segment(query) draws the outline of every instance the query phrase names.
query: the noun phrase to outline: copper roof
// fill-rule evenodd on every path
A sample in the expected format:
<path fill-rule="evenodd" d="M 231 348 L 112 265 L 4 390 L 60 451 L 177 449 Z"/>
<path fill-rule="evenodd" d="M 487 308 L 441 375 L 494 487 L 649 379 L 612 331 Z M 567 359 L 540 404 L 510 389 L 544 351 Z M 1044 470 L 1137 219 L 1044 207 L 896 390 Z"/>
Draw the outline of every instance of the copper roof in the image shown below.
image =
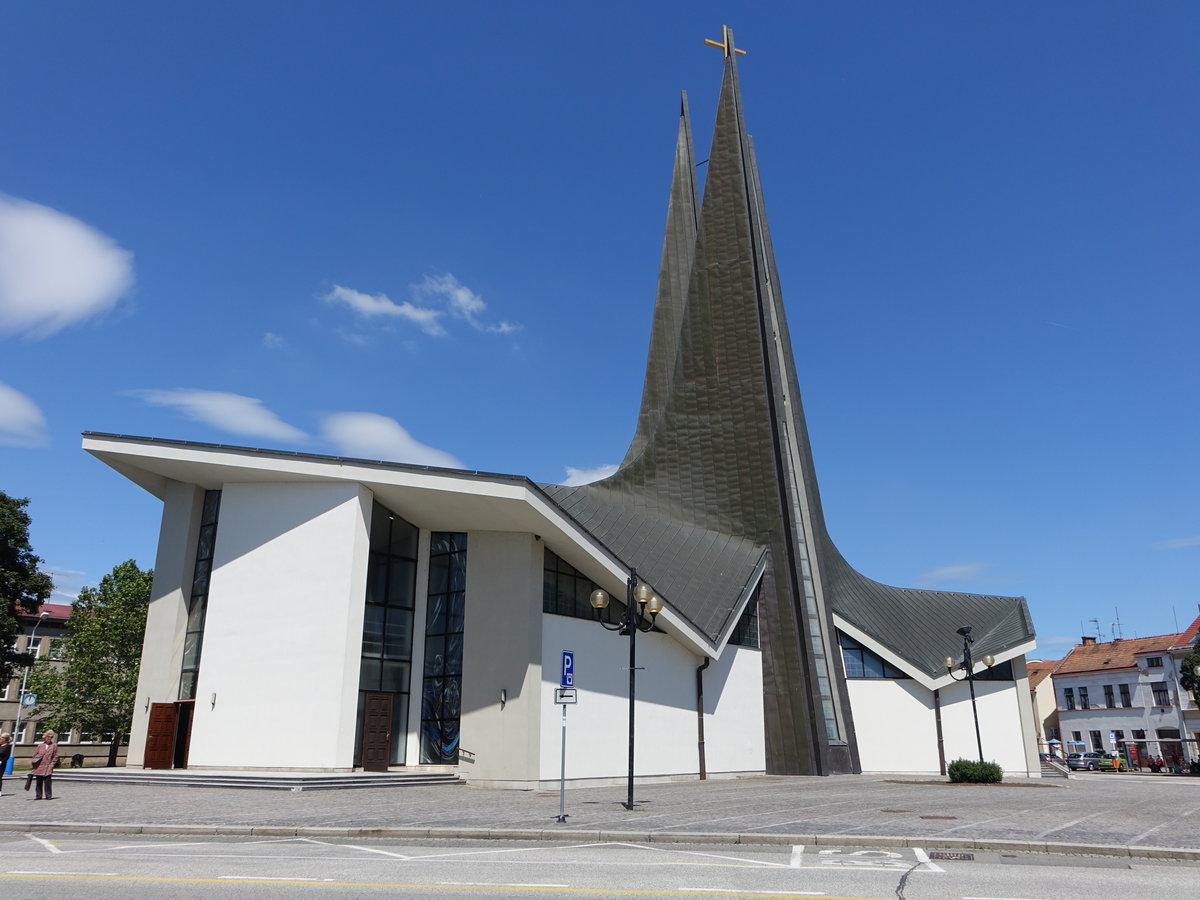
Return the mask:
<path fill-rule="evenodd" d="M 1061 660 L 1053 660 L 1047 661 L 1038 660 L 1034 661 L 1027 661 L 1027 674 L 1029 681 L 1030 690 L 1037 688 L 1039 684 L 1052 674 L 1061 663 Z"/>
<path fill-rule="evenodd" d="M 1200 615 L 1190 624 L 1190 626 L 1178 635 L 1171 649 L 1190 649 L 1195 643 L 1198 636 L 1200 636 Z"/>
<path fill-rule="evenodd" d="M 1176 642 L 1181 634 L 1167 634 L 1138 638 L 1114 640 L 1110 642 L 1084 643 L 1073 648 L 1064 659 L 1060 667 L 1055 671 L 1054 675 L 1137 667 L 1137 655 L 1158 652 L 1166 653 Z"/>

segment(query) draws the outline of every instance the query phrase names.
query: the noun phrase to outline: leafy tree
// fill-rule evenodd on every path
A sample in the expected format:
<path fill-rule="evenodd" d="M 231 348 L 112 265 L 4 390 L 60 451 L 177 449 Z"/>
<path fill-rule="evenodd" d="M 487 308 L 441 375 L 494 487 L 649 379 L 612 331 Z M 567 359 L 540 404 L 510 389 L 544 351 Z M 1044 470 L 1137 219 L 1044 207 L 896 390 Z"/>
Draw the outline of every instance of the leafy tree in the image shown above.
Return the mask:
<path fill-rule="evenodd" d="M 13 646 L 20 631 L 18 613 L 36 614 L 53 589 L 51 577 L 38 569 L 43 560 L 33 554 L 29 539 L 30 517 L 26 511 L 29 499 L 16 499 L 0 490 L 0 684 L 7 683 L 16 669 L 30 665 L 34 659 L 27 653 L 15 653 Z"/>
<path fill-rule="evenodd" d="M 1193 646 L 1192 652 L 1180 661 L 1180 683 L 1183 689 L 1195 693 L 1200 686 L 1200 680 L 1195 673 L 1196 666 L 1200 666 L 1200 642 Z"/>
<path fill-rule="evenodd" d="M 117 566 L 101 580 L 99 588 L 84 587 L 66 624 L 58 660 L 40 659 L 31 676 L 29 689 L 38 694 L 37 712 L 47 725 L 65 732 L 73 726 L 89 732 L 112 733 L 108 765 L 115 766 L 121 737 L 131 727 L 147 612 L 151 594 L 153 570 L 141 570 L 132 559 Z"/>

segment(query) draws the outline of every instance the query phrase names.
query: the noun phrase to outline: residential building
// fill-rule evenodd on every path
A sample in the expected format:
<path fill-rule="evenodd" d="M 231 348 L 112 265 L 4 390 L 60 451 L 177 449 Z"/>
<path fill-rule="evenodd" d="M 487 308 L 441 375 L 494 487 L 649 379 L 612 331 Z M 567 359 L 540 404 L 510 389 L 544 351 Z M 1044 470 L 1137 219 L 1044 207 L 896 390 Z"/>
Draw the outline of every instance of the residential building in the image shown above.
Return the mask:
<path fill-rule="evenodd" d="M 55 659 L 66 624 L 72 609 L 71 605 L 45 602 L 37 615 L 18 611 L 20 630 L 15 646 L 16 651 L 31 652 L 38 658 Z M 16 723 L 25 669 L 18 669 L 7 683 L 0 686 L 0 730 L 12 733 L 14 744 L 35 744 L 40 737 L 37 717 L 27 718 L 27 708 L 21 709 L 19 729 Z"/>
<path fill-rule="evenodd" d="M 1182 713 L 1184 735 L 1193 742 L 1191 746 L 1197 750 L 1195 757 L 1200 759 L 1200 706 L 1197 702 L 1197 698 L 1200 694 L 1200 685 L 1190 691 L 1179 689 L 1178 696 Z M 1187 629 L 1181 633 L 1170 650 L 1173 668 L 1177 679 L 1183 674 L 1182 670 L 1183 660 L 1191 655 L 1200 643 L 1200 616 Z"/>
<path fill-rule="evenodd" d="M 1054 750 L 1057 755 L 1059 745 L 1049 742 L 1062 740 L 1059 724 L 1058 708 L 1051 676 L 1056 667 L 1060 665 L 1061 660 L 1028 660 L 1027 669 L 1034 716 L 1036 740 L 1040 751 L 1047 752 Z"/>
<path fill-rule="evenodd" d="M 1181 642 L 1181 634 L 1171 634 L 1098 642 L 1095 637 L 1083 637 L 1052 674 L 1063 741 L 1068 752 L 1103 751 L 1125 753 L 1136 767 L 1144 764 L 1147 759 L 1161 756 L 1167 764 L 1186 764 L 1197 758 L 1196 743 L 1186 739 L 1183 715 L 1184 703 L 1171 650 Z"/>

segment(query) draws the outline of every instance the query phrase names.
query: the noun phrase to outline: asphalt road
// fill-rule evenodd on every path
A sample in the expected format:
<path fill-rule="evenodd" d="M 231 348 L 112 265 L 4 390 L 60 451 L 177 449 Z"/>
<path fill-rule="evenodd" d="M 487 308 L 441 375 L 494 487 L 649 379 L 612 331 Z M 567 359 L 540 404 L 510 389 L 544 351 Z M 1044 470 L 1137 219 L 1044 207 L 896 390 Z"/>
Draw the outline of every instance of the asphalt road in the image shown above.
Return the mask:
<path fill-rule="evenodd" d="M 856 900 L 1087 900 L 1108 896 L 1134 900 L 1192 896 L 1200 865 L 1030 853 L 975 852 L 954 860 L 919 847 L 664 845 L 633 842 L 419 841 L 367 839 L 265 838 L 50 834 L 0 834 L 0 895 L 15 900 L 85 895 L 91 900 L 163 897 L 271 900 L 275 898 L 404 896 L 453 900 L 488 900 L 595 897 L 852 898 Z"/>

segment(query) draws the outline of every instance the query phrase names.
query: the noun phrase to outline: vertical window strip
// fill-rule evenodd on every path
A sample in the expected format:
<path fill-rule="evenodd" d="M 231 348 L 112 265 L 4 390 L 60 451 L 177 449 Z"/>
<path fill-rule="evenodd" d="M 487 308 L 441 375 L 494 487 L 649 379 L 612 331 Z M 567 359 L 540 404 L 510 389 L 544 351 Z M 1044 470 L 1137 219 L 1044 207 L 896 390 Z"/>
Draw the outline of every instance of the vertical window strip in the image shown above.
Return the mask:
<path fill-rule="evenodd" d="M 199 535 L 197 539 L 196 556 L 188 606 L 188 618 L 178 694 L 178 700 L 188 700 L 195 699 L 200 664 L 212 566 L 214 556 L 221 497 L 221 490 L 207 490 L 204 496 Z"/>
<path fill-rule="evenodd" d="M 358 710 L 355 744 L 355 765 L 361 765 L 363 717 L 366 694 L 380 692 L 393 694 L 392 717 L 391 765 L 405 765 L 407 720 L 410 695 L 418 528 L 376 501 L 372 506 L 361 655 Z"/>
<path fill-rule="evenodd" d="M 460 747 L 461 685 L 465 616 L 467 537 L 466 533 L 436 532 L 431 535 L 421 725 L 421 763 L 426 764 L 457 764 Z M 555 593 L 561 592 L 556 581 Z"/>

